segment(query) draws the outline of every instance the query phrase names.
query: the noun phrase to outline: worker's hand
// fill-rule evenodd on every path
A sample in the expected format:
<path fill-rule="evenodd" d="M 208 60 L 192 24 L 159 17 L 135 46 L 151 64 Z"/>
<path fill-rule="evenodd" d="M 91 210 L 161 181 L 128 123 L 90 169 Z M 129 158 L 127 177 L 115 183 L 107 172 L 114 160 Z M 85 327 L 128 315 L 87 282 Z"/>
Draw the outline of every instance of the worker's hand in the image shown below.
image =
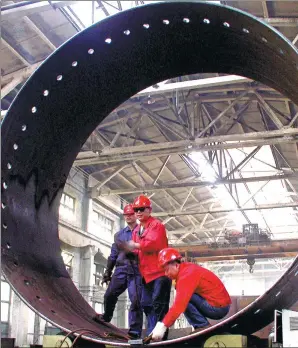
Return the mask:
<path fill-rule="evenodd" d="M 162 340 L 167 329 L 167 327 L 162 323 L 164 322 L 157 322 L 157 323 L 151 334 L 152 336 L 152 341 L 160 341 Z"/>
<path fill-rule="evenodd" d="M 118 247 L 126 252 L 126 253 L 131 252 L 136 249 L 139 248 L 139 243 L 135 243 L 134 241 L 130 240 L 131 241 L 119 243 L 118 246 Z"/>
<path fill-rule="evenodd" d="M 132 251 L 137 248 L 139 244 L 134 242 L 135 241 L 131 240 L 127 242 L 127 248 L 131 251 Z"/>
<path fill-rule="evenodd" d="M 101 286 L 103 286 L 103 284 L 107 284 L 108 286 L 108 284 L 111 280 L 111 272 L 109 272 L 105 271 L 103 275 L 103 279 L 101 283 Z"/>

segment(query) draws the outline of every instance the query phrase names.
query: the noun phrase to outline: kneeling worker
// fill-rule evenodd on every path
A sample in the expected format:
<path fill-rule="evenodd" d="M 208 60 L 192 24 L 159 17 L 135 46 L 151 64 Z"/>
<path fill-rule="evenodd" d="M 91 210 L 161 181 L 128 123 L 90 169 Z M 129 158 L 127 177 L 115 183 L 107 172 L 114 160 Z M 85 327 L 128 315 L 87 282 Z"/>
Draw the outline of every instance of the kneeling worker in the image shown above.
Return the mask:
<path fill-rule="evenodd" d="M 152 332 L 152 341 L 160 341 L 168 328 L 173 325 L 177 318 L 183 313 L 190 325 L 194 327 L 193 333 L 198 332 L 211 326 L 206 318 L 218 320 L 224 318 L 229 312 L 231 301 L 230 297 L 224 285 L 218 277 L 212 272 L 196 264 L 181 261 L 182 256 L 175 248 L 165 248 L 159 252 L 158 259 L 159 266 L 164 269 L 166 276 L 173 280 L 176 280 L 176 294 L 174 302 L 172 306 L 162 321 L 158 322 Z"/>

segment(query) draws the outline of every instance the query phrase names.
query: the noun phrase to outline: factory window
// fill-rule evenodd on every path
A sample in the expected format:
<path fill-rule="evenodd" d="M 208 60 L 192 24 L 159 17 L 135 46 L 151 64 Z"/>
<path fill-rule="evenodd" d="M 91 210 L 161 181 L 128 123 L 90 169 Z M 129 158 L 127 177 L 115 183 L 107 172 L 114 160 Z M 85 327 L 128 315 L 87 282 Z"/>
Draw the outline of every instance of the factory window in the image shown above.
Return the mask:
<path fill-rule="evenodd" d="M 73 254 L 68 252 L 64 250 L 62 250 L 61 254 L 66 268 L 71 278 L 72 276 L 72 264 L 74 255 Z"/>
<path fill-rule="evenodd" d="M 67 194 L 63 193 L 61 198 L 59 210 L 59 214 L 62 219 L 69 220 L 73 220 L 75 215 L 75 198 L 74 198 Z"/>
<path fill-rule="evenodd" d="M 10 304 L 11 300 L 11 290 L 9 285 L 1 276 L 1 337 L 8 337 L 9 321 Z"/>
<path fill-rule="evenodd" d="M 92 217 L 93 233 L 97 234 L 97 231 L 99 227 L 103 228 L 106 231 L 112 234 L 113 228 L 113 221 L 95 210 L 93 210 L 92 213 Z"/>

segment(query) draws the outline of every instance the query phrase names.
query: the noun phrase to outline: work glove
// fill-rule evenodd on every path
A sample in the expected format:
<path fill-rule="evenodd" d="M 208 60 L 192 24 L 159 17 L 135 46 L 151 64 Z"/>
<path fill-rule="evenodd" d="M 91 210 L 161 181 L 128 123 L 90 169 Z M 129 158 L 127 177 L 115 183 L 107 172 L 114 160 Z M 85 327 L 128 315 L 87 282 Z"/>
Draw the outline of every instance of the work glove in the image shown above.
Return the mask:
<path fill-rule="evenodd" d="M 103 275 L 103 280 L 102 278 L 101 286 L 103 286 L 103 284 L 107 284 L 108 286 L 108 284 L 111 280 L 112 276 L 112 272 L 108 270 L 106 270 Z"/>
<path fill-rule="evenodd" d="M 107 263 L 107 267 L 103 275 L 103 279 L 101 283 L 102 287 L 104 283 L 108 284 L 111 280 L 112 276 L 112 271 L 115 265 L 115 261 L 113 260 L 109 257 Z"/>
<path fill-rule="evenodd" d="M 150 335 L 151 337 L 152 335 L 152 341 L 161 341 L 163 338 L 167 330 L 167 327 L 162 323 L 164 322 L 157 322 L 156 326 L 155 327 Z"/>

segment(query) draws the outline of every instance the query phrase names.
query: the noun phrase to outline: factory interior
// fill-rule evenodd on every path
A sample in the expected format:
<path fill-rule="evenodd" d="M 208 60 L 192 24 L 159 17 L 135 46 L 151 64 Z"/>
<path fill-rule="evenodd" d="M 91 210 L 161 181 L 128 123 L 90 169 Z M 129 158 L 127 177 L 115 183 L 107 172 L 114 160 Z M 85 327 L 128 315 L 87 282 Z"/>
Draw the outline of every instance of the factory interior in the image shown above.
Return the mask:
<path fill-rule="evenodd" d="M 201 348 L 214 347 L 298 347 L 298 74 L 298 1 L 189 1 L 159 1 L 1 1 L 1 55 L 2 191 L 1 245 L 2 263 L 1 286 L 1 347 L 6 348 L 22 347 L 39 348 L 56 347 L 101 348 L 117 346 L 142 347 L 145 342 L 121 341 L 115 332 L 128 330 L 130 301 L 127 290 L 119 297 L 112 320 L 110 339 L 94 337 L 87 331 L 74 343 L 77 332 L 66 338 L 68 333 L 85 325 L 94 312 L 103 313 L 107 284 L 102 284 L 115 234 L 126 226 L 122 209 L 143 194 L 152 202 L 152 215 L 165 225 L 169 246 L 179 251 L 184 261 L 194 263 L 210 270 L 222 281 L 232 300 L 230 311 L 223 321 L 210 321 L 216 328 L 190 341 L 192 327 L 182 313 L 170 329 L 168 341 L 148 344 Z M 163 78 L 177 55 L 185 64 L 187 53 L 176 50 L 173 41 L 192 43 L 193 36 L 185 34 L 186 26 L 195 31 L 195 20 L 202 14 L 201 28 L 212 28 L 215 18 L 221 18 L 225 12 L 230 16 L 217 31 L 221 39 L 204 46 L 197 56 L 204 56 L 203 65 L 224 55 L 228 61 L 225 40 L 234 35 L 229 46 L 238 51 L 241 62 L 247 54 L 256 67 L 252 74 L 240 74 L 242 67 L 212 71 L 203 68 L 195 73 L 195 55 L 191 50 L 189 59 L 194 68 L 180 67 L 181 75 Z M 102 33 L 112 32 L 100 46 L 92 45 Z M 243 15 L 251 25 L 237 34 Z M 124 25 L 126 29 L 114 39 L 112 31 Z M 129 90 L 117 80 L 122 81 L 135 83 Z M 175 297 L 175 286 L 171 287 L 170 307 Z M 136 23 L 142 20 L 144 24 L 136 34 Z M 198 29 L 198 41 L 205 45 L 203 36 Z M 253 41 L 258 42 L 256 50 L 250 49 Z M 90 113 L 93 122 L 84 121 Z M 181 24 L 174 23 L 181 13 Z M 107 69 L 101 70 L 100 58 Z M 292 61 L 297 67 L 291 74 Z M 247 46 L 239 43 L 249 39 Z M 151 35 L 145 46 L 146 34 Z M 182 16 L 185 7 L 189 15 Z M 147 320 L 143 315 L 143 330 Z M 89 328 L 96 331 L 94 322 Z"/>

